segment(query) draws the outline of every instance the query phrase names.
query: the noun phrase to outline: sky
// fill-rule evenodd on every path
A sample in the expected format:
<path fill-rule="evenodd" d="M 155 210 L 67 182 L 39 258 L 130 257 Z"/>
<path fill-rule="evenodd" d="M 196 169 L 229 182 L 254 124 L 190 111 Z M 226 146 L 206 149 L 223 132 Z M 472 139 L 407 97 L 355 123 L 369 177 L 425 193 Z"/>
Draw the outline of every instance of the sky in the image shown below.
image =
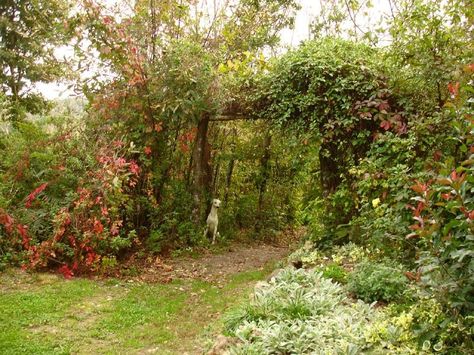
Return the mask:
<path fill-rule="evenodd" d="M 281 32 L 281 44 L 285 47 L 296 47 L 300 42 L 309 38 L 309 27 L 313 19 L 317 16 L 320 11 L 320 4 L 326 0 L 299 0 L 302 9 L 297 13 L 294 29 L 288 29 Z M 53 83 L 37 83 L 34 87 L 48 99 L 58 99 L 70 97 L 75 95 L 73 90 L 68 87 L 71 83 L 61 82 Z M 380 17 L 380 13 L 388 11 L 388 0 L 373 0 L 372 18 Z M 56 51 L 58 57 L 72 58 L 73 52 L 71 48 L 63 47 Z M 114 6 L 119 0 L 102 0 L 109 6 Z"/>

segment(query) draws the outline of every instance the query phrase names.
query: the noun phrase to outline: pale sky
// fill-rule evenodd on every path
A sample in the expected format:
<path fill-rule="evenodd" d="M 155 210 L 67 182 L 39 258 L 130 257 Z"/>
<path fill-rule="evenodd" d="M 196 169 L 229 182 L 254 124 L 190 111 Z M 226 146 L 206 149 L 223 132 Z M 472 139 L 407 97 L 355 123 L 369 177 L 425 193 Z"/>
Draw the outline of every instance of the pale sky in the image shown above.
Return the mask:
<path fill-rule="evenodd" d="M 309 27 L 312 20 L 317 16 L 320 11 L 320 4 L 326 0 L 298 0 L 302 8 L 297 14 L 295 24 L 295 28 L 291 30 L 284 30 L 281 35 L 281 42 L 283 47 L 296 47 L 300 42 L 309 38 Z M 69 83 L 56 82 L 47 84 L 38 82 L 35 86 L 47 99 L 64 98 L 74 96 L 74 91 L 68 88 Z M 370 11 L 371 13 L 367 20 L 366 26 L 369 21 L 378 19 L 382 13 L 387 13 L 388 9 L 388 0 L 376 0 L 372 2 L 374 6 Z M 57 49 L 57 55 L 60 57 L 72 58 L 73 52 L 71 48 L 63 48 Z M 121 0 L 104 0 L 107 5 L 114 6 Z"/>

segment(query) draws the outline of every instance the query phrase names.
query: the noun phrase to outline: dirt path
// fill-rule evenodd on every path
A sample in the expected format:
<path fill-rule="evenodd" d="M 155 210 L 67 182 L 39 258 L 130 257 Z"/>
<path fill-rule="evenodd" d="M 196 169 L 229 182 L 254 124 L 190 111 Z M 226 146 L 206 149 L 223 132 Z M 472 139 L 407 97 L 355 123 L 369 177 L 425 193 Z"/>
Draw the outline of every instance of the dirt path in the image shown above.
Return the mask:
<path fill-rule="evenodd" d="M 202 281 L 218 286 L 224 285 L 230 278 L 239 273 L 243 273 L 249 271 L 262 271 L 266 267 L 273 265 L 278 261 L 282 261 L 289 253 L 291 249 L 287 246 L 278 246 L 266 244 L 234 244 L 226 248 L 215 251 L 204 250 L 200 255 L 192 257 L 188 256 L 183 256 L 170 259 L 165 259 L 158 257 L 149 260 L 134 267 L 140 270 L 139 275 L 128 277 L 119 277 L 125 280 L 142 283 L 169 283 L 175 281 L 191 281 L 195 280 Z M 133 261 L 131 265 L 135 265 Z"/>
<path fill-rule="evenodd" d="M 226 252 L 219 254 L 208 253 L 197 258 L 184 257 L 173 260 L 170 264 L 172 268 L 171 274 L 174 280 L 183 280 L 182 289 L 190 295 L 181 314 L 176 320 L 179 326 L 174 328 L 176 336 L 180 341 L 169 344 L 168 350 L 158 347 L 156 353 L 185 354 L 203 354 L 220 331 L 222 316 L 229 308 L 234 307 L 244 300 L 254 287 L 255 283 L 264 278 L 272 271 L 276 263 L 282 260 L 288 255 L 289 251 L 288 247 L 279 247 L 263 244 L 259 245 L 234 245 Z M 190 282 L 203 286 L 209 285 L 207 290 L 198 287 L 190 288 Z"/>
<path fill-rule="evenodd" d="M 174 278 L 185 279 L 201 279 L 210 282 L 225 282 L 229 276 L 238 273 L 253 270 L 262 269 L 271 262 L 277 261 L 283 259 L 288 253 L 288 248 L 262 244 L 249 246 L 239 245 L 231 247 L 228 252 L 221 254 L 207 254 L 199 258 L 183 258 L 177 259 L 171 262 L 173 269 L 172 274 Z"/>
<path fill-rule="evenodd" d="M 262 270 L 264 266 L 276 261 L 281 260 L 289 254 L 292 247 L 306 232 L 304 228 L 293 230 L 288 230 L 281 233 L 276 239 L 274 244 L 257 243 L 249 244 L 241 244 L 235 243 L 229 246 L 214 250 L 203 250 L 200 255 L 193 257 L 179 257 L 172 259 L 165 259 L 158 257 L 154 260 L 150 260 L 145 264 L 140 266 L 140 274 L 132 279 L 143 282 L 158 282 L 167 283 L 178 279 L 182 280 L 197 279 L 209 282 L 225 283 L 227 278 L 237 273 L 252 270 Z"/>

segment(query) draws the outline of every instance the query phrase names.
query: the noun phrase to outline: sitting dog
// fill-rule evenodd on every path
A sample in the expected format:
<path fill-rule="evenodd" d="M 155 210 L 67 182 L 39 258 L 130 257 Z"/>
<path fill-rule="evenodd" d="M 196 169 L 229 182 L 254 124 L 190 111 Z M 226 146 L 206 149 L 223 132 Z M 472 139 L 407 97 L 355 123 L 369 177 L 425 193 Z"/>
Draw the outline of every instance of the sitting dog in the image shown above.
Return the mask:
<path fill-rule="evenodd" d="M 218 235 L 219 237 L 218 231 L 217 233 L 218 222 L 218 218 L 217 211 L 220 206 L 221 202 L 219 199 L 213 199 L 212 204 L 211 210 L 207 218 L 206 223 L 207 225 L 206 230 L 204 235 L 206 236 L 210 233 L 212 236 L 212 244 L 215 244 L 215 240 Z"/>

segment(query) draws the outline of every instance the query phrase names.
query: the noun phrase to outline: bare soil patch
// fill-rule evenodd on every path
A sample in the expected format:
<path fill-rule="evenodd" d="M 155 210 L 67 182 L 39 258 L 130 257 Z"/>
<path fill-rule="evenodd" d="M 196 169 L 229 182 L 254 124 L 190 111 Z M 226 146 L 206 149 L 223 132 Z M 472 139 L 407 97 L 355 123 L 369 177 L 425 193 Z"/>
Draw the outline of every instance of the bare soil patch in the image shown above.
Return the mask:
<path fill-rule="evenodd" d="M 181 258 L 171 261 L 172 270 L 171 275 L 175 278 L 186 279 L 190 278 L 208 281 L 220 281 L 230 275 L 251 270 L 260 269 L 269 263 L 273 261 L 281 260 L 288 255 L 288 248 L 262 244 L 260 245 L 237 245 L 230 248 L 228 252 L 221 254 L 207 254 L 197 259 L 189 258 Z"/>
<path fill-rule="evenodd" d="M 261 269 L 270 263 L 284 259 L 290 253 L 295 243 L 299 241 L 306 232 L 304 228 L 283 230 L 271 243 L 236 243 L 218 250 L 202 249 L 197 256 L 182 256 L 174 258 L 164 258 L 160 257 L 137 260 L 132 257 L 127 261 L 128 267 L 140 270 L 136 276 L 128 277 L 117 274 L 116 277 L 134 280 L 140 282 L 156 282 L 167 283 L 177 279 L 199 279 L 210 282 L 225 282 L 228 276 L 241 272 Z"/>

